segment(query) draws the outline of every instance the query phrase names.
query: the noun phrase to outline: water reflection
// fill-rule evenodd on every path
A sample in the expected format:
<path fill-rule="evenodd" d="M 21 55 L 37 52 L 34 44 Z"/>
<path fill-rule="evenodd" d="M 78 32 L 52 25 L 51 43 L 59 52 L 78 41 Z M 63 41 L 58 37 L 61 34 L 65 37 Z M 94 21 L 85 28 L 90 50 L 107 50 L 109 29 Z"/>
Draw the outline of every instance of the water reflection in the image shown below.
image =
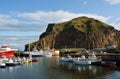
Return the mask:
<path fill-rule="evenodd" d="M 13 72 L 13 67 L 8 67 L 9 72 Z"/>
<path fill-rule="evenodd" d="M 41 62 L 35 63 L 26 64 L 14 67 L 9 67 L 5 68 L 5 70 L 0 69 L 0 75 L 1 79 L 28 79 L 26 78 L 33 79 L 120 79 L 120 70 L 119 66 L 118 68 L 112 68 L 97 66 L 84 66 L 74 65 L 73 63 L 69 63 L 59 62 L 59 58 L 57 57 L 48 58 L 44 57 L 42 57 L 41 56 L 40 61 Z M 7 73 L 7 77 L 6 75 Z"/>
<path fill-rule="evenodd" d="M 115 69 L 114 68 L 110 68 L 98 66 L 90 66 L 92 65 L 88 66 L 83 66 L 75 65 L 71 63 L 65 63 L 67 62 L 63 63 L 65 62 L 59 62 L 59 65 L 56 65 L 50 64 L 50 66 L 49 66 L 51 71 L 55 72 L 55 75 L 57 75 L 53 78 L 60 79 L 67 79 L 65 78 L 70 79 L 79 79 L 77 78 L 84 79 L 107 79 L 109 78 L 105 76 L 108 74 L 114 73 Z M 58 73 L 59 75 L 60 78 L 57 77 Z M 51 75 L 52 77 L 52 74 L 48 74 Z"/>

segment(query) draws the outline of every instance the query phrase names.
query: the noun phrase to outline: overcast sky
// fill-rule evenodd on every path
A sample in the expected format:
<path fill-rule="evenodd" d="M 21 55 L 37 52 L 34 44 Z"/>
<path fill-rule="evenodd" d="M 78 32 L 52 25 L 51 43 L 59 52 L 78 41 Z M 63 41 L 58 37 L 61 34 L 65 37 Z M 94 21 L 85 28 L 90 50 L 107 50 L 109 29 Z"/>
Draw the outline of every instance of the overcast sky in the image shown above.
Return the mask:
<path fill-rule="evenodd" d="M 46 30 L 48 24 L 51 23 L 57 23 L 70 20 L 77 17 L 84 16 L 91 17 L 99 20 L 113 26 L 117 29 L 120 30 L 120 0 L 1 0 L 0 3 L 0 45 L 3 45 L 3 41 L 15 48 L 18 48 L 24 50 L 24 45 L 28 43 L 36 41 L 39 39 L 39 35 Z"/>

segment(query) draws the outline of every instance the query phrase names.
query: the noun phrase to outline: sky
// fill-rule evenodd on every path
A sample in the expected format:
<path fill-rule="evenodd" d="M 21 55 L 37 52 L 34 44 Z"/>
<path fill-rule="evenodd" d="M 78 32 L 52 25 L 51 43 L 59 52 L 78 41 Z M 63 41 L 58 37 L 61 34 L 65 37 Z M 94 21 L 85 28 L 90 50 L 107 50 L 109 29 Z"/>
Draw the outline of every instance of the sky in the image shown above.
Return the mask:
<path fill-rule="evenodd" d="M 4 44 L 4 42 L 14 48 L 24 50 L 24 46 L 25 44 L 33 42 L 39 40 L 39 35 L 41 35 L 41 33 L 45 32 L 46 29 L 48 24 L 51 23 L 58 23 L 71 20 L 71 19 L 82 16 L 86 16 L 92 18 L 94 18 L 113 26 L 116 29 L 120 31 L 120 0 L 1 0 L 0 3 L 0 46 Z"/>

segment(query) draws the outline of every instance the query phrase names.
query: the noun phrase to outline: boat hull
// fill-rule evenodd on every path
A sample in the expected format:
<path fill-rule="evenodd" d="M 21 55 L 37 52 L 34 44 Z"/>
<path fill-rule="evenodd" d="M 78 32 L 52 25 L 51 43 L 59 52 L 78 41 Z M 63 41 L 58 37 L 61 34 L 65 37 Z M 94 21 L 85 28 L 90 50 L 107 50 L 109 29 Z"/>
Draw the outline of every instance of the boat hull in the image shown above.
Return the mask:
<path fill-rule="evenodd" d="M 30 55 L 33 57 L 43 57 L 43 55 Z M 27 57 L 29 57 L 29 54 L 22 54 L 22 56 Z"/>
<path fill-rule="evenodd" d="M 74 61 L 74 64 L 79 65 L 91 65 L 91 61 Z"/>
<path fill-rule="evenodd" d="M 3 62 L 1 65 L 0 63 L 0 68 L 5 68 L 6 66 L 5 62 L 4 64 Z"/>
<path fill-rule="evenodd" d="M 110 61 L 102 61 L 101 64 L 103 66 L 112 67 L 116 67 L 116 62 Z"/>
<path fill-rule="evenodd" d="M 32 59 L 32 62 L 39 62 L 39 60 L 37 59 Z"/>
<path fill-rule="evenodd" d="M 73 58 L 66 58 L 62 57 L 58 60 L 61 62 L 73 62 Z"/>
<path fill-rule="evenodd" d="M 3 51 L 5 52 L 1 51 L 0 52 L 0 57 L 6 56 L 7 57 L 14 57 L 15 50 L 14 52 L 14 50 L 12 51 Z"/>

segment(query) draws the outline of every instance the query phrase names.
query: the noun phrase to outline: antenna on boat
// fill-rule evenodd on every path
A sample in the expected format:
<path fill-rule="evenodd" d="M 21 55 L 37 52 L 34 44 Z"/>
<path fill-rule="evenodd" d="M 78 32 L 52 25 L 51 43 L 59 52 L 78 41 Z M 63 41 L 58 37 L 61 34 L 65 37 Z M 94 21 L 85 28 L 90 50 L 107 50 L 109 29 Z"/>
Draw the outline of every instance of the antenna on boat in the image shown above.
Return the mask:
<path fill-rule="evenodd" d="M 30 51 L 30 43 L 29 41 L 28 48 L 29 53 Z"/>
<path fill-rule="evenodd" d="M 30 52 L 30 43 L 29 41 L 28 48 L 29 54 L 29 58 L 32 58 L 32 56 Z"/>
<path fill-rule="evenodd" d="M 3 40 L 3 45 L 6 46 L 5 40 L 4 42 Z"/>

